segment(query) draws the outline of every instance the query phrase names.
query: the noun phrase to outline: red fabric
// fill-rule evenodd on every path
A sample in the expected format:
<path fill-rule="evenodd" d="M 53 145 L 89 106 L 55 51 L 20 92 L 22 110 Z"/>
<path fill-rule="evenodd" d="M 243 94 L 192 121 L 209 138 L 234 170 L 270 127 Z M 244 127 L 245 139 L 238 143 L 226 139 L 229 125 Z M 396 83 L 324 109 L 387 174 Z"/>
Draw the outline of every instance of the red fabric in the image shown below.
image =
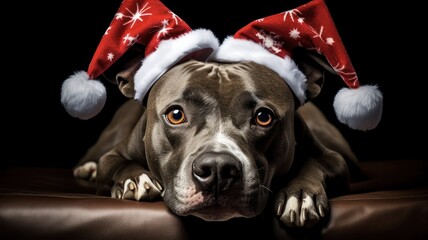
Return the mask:
<path fill-rule="evenodd" d="M 163 40 L 176 37 L 184 33 L 191 31 L 190 27 L 158 0 L 124 0 L 120 6 L 111 23 L 100 42 L 92 59 L 88 69 L 89 78 L 96 78 L 105 71 L 127 51 L 130 47 L 136 43 L 144 45 L 146 49 L 145 54 L 146 56 L 154 51 L 160 42 Z"/>
<path fill-rule="evenodd" d="M 294 48 L 301 46 L 307 49 L 314 50 L 325 56 L 330 64 L 341 77 L 349 88 L 358 88 L 359 84 L 357 75 L 352 65 L 326 4 L 323 0 L 315 0 L 291 10 L 256 20 L 247 25 L 238 31 L 234 36 L 235 38 L 250 40 L 259 43 L 272 53 L 282 58 L 286 56 L 292 57 L 292 52 Z"/>

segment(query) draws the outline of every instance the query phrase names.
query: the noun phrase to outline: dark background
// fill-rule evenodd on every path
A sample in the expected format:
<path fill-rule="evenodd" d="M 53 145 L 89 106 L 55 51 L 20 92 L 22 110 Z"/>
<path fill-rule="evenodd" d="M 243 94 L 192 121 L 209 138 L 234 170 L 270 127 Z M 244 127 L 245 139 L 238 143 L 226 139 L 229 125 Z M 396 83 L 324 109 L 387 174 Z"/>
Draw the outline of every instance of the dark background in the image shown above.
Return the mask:
<path fill-rule="evenodd" d="M 17 165 L 71 168 L 96 140 L 98 135 L 106 125 L 114 111 L 126 98 L 121 95 L 116 86 L 104 81 L 108 92 L 108 99 L 103 111 L 91 120 L 79 120 L 67 115 L 60 103 L 60 90 L 62 82 L 76 70 L 86 70 L 94 52 L 103 34 L 117 10 L 121 0 L 76 0 L 72 1 L 14 1 L 7 8 L 8 16 L 2 16 L 3 34 L 2 114 L 3 138 L 1 165 Z M 401 159 L 428 159 L 425 155 L 427 144 L 426 90 L 427 80 L 425 24 L 426 12 L 424 8 L 410 1 L 398 3 L 388 2 L 375 7 L 366 1 L 349 0 L 345 1 L 325 0 L 362 84 L 377 84 L 384 95 L 384 106 L 382 120 L 376 129 L 364 132 L 349 129 L 336 121 L 332 105 L 334 95 L 344 84 L 328 80 L 316 101 L 332 122 L 337 125 L 351 144 L 361 161 Z M 236 1 L 192 1 L 164 0 L 165 4 L 193 28 L 211 28 L 220 40 L 236 31 L 254 19 L 282 12 L 303 2 L 294 0 Z"/>

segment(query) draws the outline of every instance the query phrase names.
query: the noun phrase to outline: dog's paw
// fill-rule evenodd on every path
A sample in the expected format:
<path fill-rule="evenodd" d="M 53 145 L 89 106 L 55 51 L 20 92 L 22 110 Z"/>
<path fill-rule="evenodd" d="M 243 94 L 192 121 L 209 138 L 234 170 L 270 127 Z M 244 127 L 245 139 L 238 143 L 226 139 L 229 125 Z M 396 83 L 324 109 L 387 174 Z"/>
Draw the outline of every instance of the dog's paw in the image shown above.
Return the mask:
<path fill-rule="evenodd" d="M 91 181 L 95 181 L 97 173 L 97 163 L 90 161 L 91 162 L 86 162 L 86 163 L 82 165 L 77 167 L 73 170 L 73 174 L 75 178 L 83 179 Z"/>
<path fill-rule="evenodd" d="M 325 217 L 329 209 L 328 204 L 328 199 L 324 189 L 321 185 L 316 191 L 303 188 L 285 188 L 276 196 L 275 207 L 276 213 L 282 223 L 290 227 L 311 227 L 318 223 L 322 217 Z"/>
<path fill-rule="evenodd" d="M 112 188 L 111 193 L 111 198 L 126 199 L 140 201 L 153 201 L 159 199 L 161 195 L 163 188 L 160 183 L 153 178 L 149 176 L 149 173 L 142 173 L 141 175 L 134 177 L 127 178 L 121 181 L 117 181 Z"/>

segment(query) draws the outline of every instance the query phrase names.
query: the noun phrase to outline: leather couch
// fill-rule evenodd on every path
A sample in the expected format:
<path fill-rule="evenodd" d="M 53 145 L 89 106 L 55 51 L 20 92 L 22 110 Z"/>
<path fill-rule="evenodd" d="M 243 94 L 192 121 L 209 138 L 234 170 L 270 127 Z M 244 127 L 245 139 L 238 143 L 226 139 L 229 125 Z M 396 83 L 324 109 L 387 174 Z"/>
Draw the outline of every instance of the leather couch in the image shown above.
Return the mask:
<path fill-rule="evenodd" d="M 392 160 L 360 162 L 364 178 L 351 184 L 350 192 L 330 199 L 331 210 L 329 216 L 317 226 L 311 229 L 293 229 L 283 227 L 268 211 L 255 219 L 234 219 L 227 222 L 207 222 L 191 217 L 178 217 L 169 212 L 162 201 L 156 202 L 138 202 L 126 200 L 119 200 L 97 195 L 93 184 L 73 178 L 71 169 L 63 168 L 17 167 L 8 167 L 0 171 L 0 238 L 5 239 L 143 239 L 249 239 L 370 239 L 428 239 L 428 160 Z"/>

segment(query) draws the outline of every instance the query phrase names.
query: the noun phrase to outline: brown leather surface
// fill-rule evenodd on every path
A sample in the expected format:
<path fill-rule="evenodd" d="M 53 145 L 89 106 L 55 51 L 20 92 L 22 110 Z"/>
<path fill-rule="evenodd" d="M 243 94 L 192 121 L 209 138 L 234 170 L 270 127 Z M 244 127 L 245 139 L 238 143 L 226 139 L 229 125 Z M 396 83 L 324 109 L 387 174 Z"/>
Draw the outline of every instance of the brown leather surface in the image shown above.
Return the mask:
<path fill-rule="evenodd" d="M 382 162 L 363 162 L 361 166 L 366 179 L 353 183 L 349 194 L 330 199 L 331 209 L 330 216 L 320 226 L 310 230 L 288 229 L 280 225 L 276 219 L 267 215 L 254 219 L 237 219 L 227 222 L 206 222 L 190 217 L 181 219 L 170 213 L 162 202 L 139 202 L 113 199 L 95 195 L 94 186 L 84 181 L 74 180 L 70 169 L 31 168 L 8 168 L 0 171 L 0 236 L 4 239 L 165 239 L 202 239 L 206 236 L 220 238 L 234 236 L 247 237 L 263 236 L 263 239 L 428 239 L 428 161 L 384 161 Z"/>
<path fill-rule="evenodd" d="M 428 235 L 428 187 L 421 187 L 412 189 L 383 191 L 343 196 L 335 198 L 331 200 L 332 211 L 331 212 L 331 220 L 322 235 L 327 239 L 347 239 L 352 232 L 352 239 L 367 239 L 371 237 L 380 236 L 385 239 L 427 239 Z"/>
<path fill-rule="evenodd" d="M 0 236 L 14 237 L 13 239 L 134 239 L 187 239 L 181 221 L 166 210 L 165 205 L 161 202 L 140 202 L 114 199 L 96 195 L 94 187 L 87 182 L 73 179 L 72 170 L 64 169 L 34 168 L 15 168 L 1 171 L 0 180 Z"/>
<path fill-rule="evenodd" d="M 374 191 L 393 190 L 411 188 L 428 185 L 428 160 L 393 160 L 389 161 L 375 161 L 361 162 L 360 165 L 361 171 L 365 178 L 351 184 L 351 193 L 365 193 Z"/>
<path fill-rule="evenodd" d="M 57 239 L 123 239 L 186 239 L 184 229 L 180 221 L 167 211 L 162 203 L 143 203 L 128 201 L 120 201 L 113 199 L 81 195 L 74 196 L 68 195 L 44 194 L 39 196 L 28 194 L 12 194 L 8 196 L 0 196 L 1 216 L 2 220 L 1 227 L 3 233 L 1 235 L 20 239 L 24 238 Z"/>

